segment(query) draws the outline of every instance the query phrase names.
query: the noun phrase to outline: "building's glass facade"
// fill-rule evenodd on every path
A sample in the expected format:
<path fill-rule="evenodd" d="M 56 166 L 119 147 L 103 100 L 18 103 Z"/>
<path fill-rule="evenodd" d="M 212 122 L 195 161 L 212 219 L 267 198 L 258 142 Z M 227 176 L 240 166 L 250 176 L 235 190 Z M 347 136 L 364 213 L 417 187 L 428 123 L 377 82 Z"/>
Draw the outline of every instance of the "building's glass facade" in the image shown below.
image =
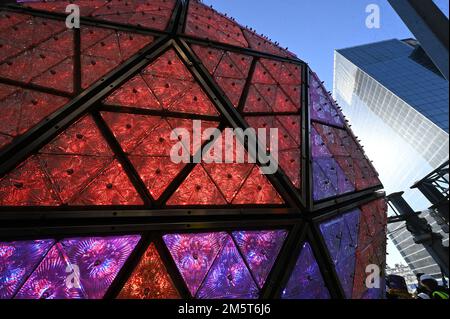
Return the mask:
<path fill-rule="evenodd" d="M 423 210 L 431 205 L 419 191 L 409 189 L 412 185 L 448 159 L 448 113 L 449 91 L 448 83 L 438 72 L 414 40 L 391 40 L 335 51 L 334 94 L 355 131 L 366 147 L 365 150 L 376 166 L 387 193 L 405 191 L 405 198 L 415 210 Z M 440 276 L 440 269 L 421 245 L 415 245 L 410 233 L 406 229 L 404 223 L 389 225 L 390 237 L 412 270 Z M 437 232 L 440 226 L 425 212 L 422 216 L 428 219 Z M 444 245 L 448 245 L 448 235 L 444 234 Z"/>

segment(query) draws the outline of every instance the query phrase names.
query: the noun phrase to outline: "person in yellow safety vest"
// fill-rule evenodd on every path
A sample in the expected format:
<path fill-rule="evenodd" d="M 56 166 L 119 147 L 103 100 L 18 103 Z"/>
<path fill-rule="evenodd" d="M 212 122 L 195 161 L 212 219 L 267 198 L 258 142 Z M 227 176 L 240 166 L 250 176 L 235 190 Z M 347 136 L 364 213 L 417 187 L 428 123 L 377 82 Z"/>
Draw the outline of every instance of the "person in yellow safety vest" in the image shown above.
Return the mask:
<path fill-rule="evenodd" d="M 421 288 L 422 292 L 426 293 L 430 298 L 431 299 L 439 299 L 448 300 L 449 298 L 448 288 L 441 286 L 439 286 L 438 282 L 432 277 L 429 275 L 423 274 L 425 275 L 420 276 L 419 283 L 420 288 Z M 423 299 L 425 298 L 421 298 L 419 299 Z"/>

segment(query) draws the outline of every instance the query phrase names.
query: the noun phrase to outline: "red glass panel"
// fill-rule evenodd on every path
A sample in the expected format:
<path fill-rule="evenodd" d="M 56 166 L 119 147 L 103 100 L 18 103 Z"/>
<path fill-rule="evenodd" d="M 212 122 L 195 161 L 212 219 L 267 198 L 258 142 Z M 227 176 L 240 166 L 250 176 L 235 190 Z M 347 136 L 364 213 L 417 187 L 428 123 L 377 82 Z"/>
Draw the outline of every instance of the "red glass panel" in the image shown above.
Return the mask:
<path fill-rule="evenodd" d="M 248 42 L 250 47 L 255 50 L 266 53 L 278 55 L 286 57 L 295 57 L 292 53 L 279 47 L 265 38 L 251 31 L 244 29 L 244 35 Z"/>
<path fill-rule="evenodd" d="M 199 2 L 191 2 L 189 6 L 186 27 L 186 33 L 193 36 L 243 47 L 247 47 L 248 44 L 239 25 L 235 22 L 227 18 L 201 3 Z"/>
<path fill-rule="evenodd" d="M 73 58 L 67 58 L 59 64 L 53 67 L 46 71 L 41 75 L 33 79 L 32 83 L 42 86 L 53 88 L 61 91 L 69 93 L 73 93 Z"/>
<path fill-rule="evenodd" d="M 154 38 L 150 36 L 146 36 L 142 35 L 129 33 L 125 32 L 118 32 L 117 34 L 119 41 L 121 57 L 123 61 L 128 59 L 135 54 L 141 49 L 153 42 Z"/>
<path fill-rule="evenodd" d="M 12 142 L 13 138 L 11 136 L 5 135 L 0 133 L 0 150 L 5 147 Z"/>
<path fill-rule="evenodd" d="M 224 196 L 228 203 L 231 203 L 251 171 L 254 166 L 253 164 L 219 164 L 214 163 L 210 164 L 202 164 L 207 172 L 219 189 Z"/>
<path fill-rule="evenodd" d="M 73 52 L 74 46 L 74 32 L 71 30 L 67 30 L 60 33 L 56 34 L 51 37 L 39 45 L 39 49 L 55 52 L 69 56 L 71 56 L 75 53 Z"/>
<path fill-rule="evenodd" d="M 172 104 L 179 99 L 183 97 L 184 93 L 190 89 L 194 84 L 193 82 L 189 81 L 154 76 L 146 74 L 143 74 L 143 78 L 156 96 L 164 108 L 168 108 Z"/>
<path fill-rule="evenodd" d="M 349 156 L 349 154 L 344 146 L 344 144 L 339 137 L 338 129 L 316 123 L 312 124 L 316 130 L 320 135 L 323 141 L 332 155 L 337 156 Z"/>
<path fill-rule="evenodd" d="M 102 112 L 102 115 L 125 152 L 131 153 L 138 144 L 160 123 L 161 119 L 160 117 L 130 114 Z"/>
<path fill-rule="evenodd" d="M 105 5 L 109 0 L 78 0 L 74 1 L 68 0 L 62 1 L 49 1 L 33 3 L 33 2 L 23 4 L 32 8 L 53 12 L 65 13 L 66 8 L 70 3 L 74 3 L 80 6 L 80 11 L 82 15 L 89 15 L 95 10 Z"/>
<path fill-rule="evenodd" d="M 182 80 L 189 81 L 194 79 L 191 74 L 187 68 L 180 59 L 177 54 L 173 49 L 170 49 L 155 61 L 145 68 L 143 72 L 145 74 L 149 74 L 161 77 Z"/>
<path fill-rule="evenodd" d="M 10 42 L 12 45 L 23 48 L 29 48 L 36 45 L 65 30 L 66 30 L 65 22 L 35 17 L 31 17 L 29 19 L 6 29 L 2 30 L 2 38 Z"/>
<path fill-rule="evenodd" d="M 19 54 L 22 50 L 21 48 L 15 47 L 6 41 L 0 38 L 0 48 L 1 50 L 0 63 L 15 55 Z"/>
<path fill-rule="evenodd" d="M 62 202 L 63 203 L 67 203 L 76 195 L 109 164 L 111 163 L 112 158 L 108 157 L 86 156 L 45 155 L 40 155 L 39 157 L 42 166 L 47 173 L 51 180 L 53 188 L 58 194 Z"/>
<path fill-rule="evenodd" d="M 160 104 L 151 90 L 141 76 L 137 74 L 137 76 L 133 78 L 120 87 L 111 95 L 103 103 L 110 105 L 115 105 L 129 107 L 133 107 L 149 109 L 162 109 Z"/>
<path fill-rule="evenodd" d="M 80 29 L 81 37 L 81 46 L 82 52 L 91 47 L 100 41 L 107 38 L 113 34 L 114 30 L 89 26 L 86 26 Z"/>
<path fill-rule="evenodd" d="M 279 163 L 281 167 L 292 183 L 295 187 L 300 188 L 301 179 L 300 172 L 301 166 L 300 159 L 301 155 L 300 150 L 292 150 L 288 151 L 283 151 L 279 153 Z"/>
<path fill-rule="evenodd" d="M 0 180 L 0 205 L 5 206 L 55 206 L 59 204 L 57 197 L 50 185 L 50 183 L 42 169 L 37 158 L 32 157 L 20 165 L 15 169 Z"/>
<path fill-rule="evenodd" d="M 84 89 L 88 87 L 118 65 L 116 62 L 106 59 L 98 57 L 94 57 L 85 55 L 81 56 L 82 80 L 82 86 Z"/>
<path fill-rule="evenodd" d="M 131 183 L 119 162 L 115 161 L 105 170 L 91 183 L 90 183 L 78 197 L 72 200 L 70 204 L 77 205 L 142 205 L 143 202 L 136 190 Z"/>
<path fill-rule="evenodd" d="M 299 85 L 280 85 L 280 86 L 286 94 L 290 97 L 292 101 L 297 107 L 299 110 L 301 107 L 301 86 Z"/>
<path fill-rule="evenodd" d="M 30 16 L 22 14 L 11 12 L 5 11 L 1 11 L 0 14 L 0 30 L 2 30 L 12 26 L 20 23 L 30 18 Z"/>
<path fill-rule="evenodd" d="M 276 118 L 290 134 L 290 135 L 296 142 L 299 146 L 301 143 L 301 120 L 300 116 L 277 116 Z"/>
<path fill-rule="evenodd" d="M 148 248 L 138 264 L 122 289 L 117 298 L 120 299 L 179 299 L 180 296 L 173 283 L 153 243 Z"/>
<path fill-rule="evenodd" d="M 131 161 L 154 199 L 158 199 L 174 179 L 180 172 L 184 166 L 184 163 L 177 164 L 173 163 L 170 157 L 159 157 L 137 156 L 130 156 Z"/>
<path fill-rule="evenodd" d="M 211 115 L 219 115 L 214 106 L 206 95 L 198 85 L 194 84 L 192 88 L 183 95 L 183 97 L 178 100 L 174 103 L 168 107 L 169 110 L 177 112 L 196 114 Z"/>
<path fill-rule="evenodd" d="M 283 63 L 272 60 L 266 59 L 261 59 L 260 61 L 264 66 L 271 74 L 276 81 L 280 84 L 291 85 L 299 85 L 301 82 L 301 67 L 290 63 Z"/>
<path fill-rule="evenodd" d="M 113 156 L 112 152 L 92 118 L 89 116 L 85 116 L 66 130 L 63 132 L 52 141 L 41 149 L 40 153 L 53 154 L 59 154 L 66 155 L 70 154 L 75 155 L 85 155 L 108 156 Z"/>
<path fill-rule="evenodd" d="M 247 117 L 245 118 L 247 122 L 250 126 L 256 130 L 260 128 L 265 128 L 267 133 L 266 140 L 268 144 L 270 140 L 270 129 L 278 129 L 278 147 L 280 151 L 300 148 L 295 139 L 291 135 L 278 120 L 276 116 L 265 116 L 263 117 Z M 290 133 L 294 134 L 297 132 L 292 132 Z"/>
<path fill-rule="evenodd" d="M 224 92 L 226 92 L 226 93 L 232 104 L 236 107 L 238 106 L 245 84 L 245 80 L 242 80 L 230 78 L 216 77 L 215 79 Z"/>
<path fill-rule="evenodd" d="M 179 142 L 178 140 L 171 140 L 170 135 L 171 137 L 172 128 L 165 119 L 161 119 L 159 123 L 151 133 L 147 135 L 131 153 L 131 154 L 135 155 L 144 156 L 164 156 L 169 157 L 171 149 L 175 144 Z"/>
<path fill-rule="evenodd" d="M 165 30 L 168 26 L 168 25 L 172 11 L 165 10 L 160 13 L 163 15 L 158 15 L 151 13 L 144 13 L 146 12 L 131 14 L 128 20 L 128 24 L 136 25 L 140 27 L 143 27 L 151 29 L 161 30 Z M 109 19 L 114 16 L 103 16 L 102 19 Z"/>
<path fill-rule="evenodd" d="M 48 51 L 40 50 L 39 48 L 35 48 L 20 54 L 16 57 L 10 59 L 6 62 L 0 65 L 0 76 L 19 81 L 28 82 L 33 78 L 40 75 L 45 71 L 58 64 L 66 58 L 66 56 L 61 54 Z"/>
<path fill-rule="evenodd" d="M 21 105 L 25 103 L 23 102 L 25 94 L 22 89 L 16 92 L 1 100 L 0 101 L 0 120 L 2 124 L 0 127 L 0 132 L 6 134 L 13 136 L 16 136 L 17 134 L 20 118 L 21 110 Z"/>
<path fill-rule="evenodd" d="M 68 99 L 34 91 L 20 89 L 20 90 L 0 101 L 0 118 L 3 122 L 0 132 L 8 135 L 15 136 L 23 134 L 42 120 L 68 102 Z"/>
<path fill-rule="evenodd" d="M 257 89 L 255 85 L 251 85 L 249 91 L 244 109 L 244 112 L 250 113 L 257 112 L 273 112 L 271 105 L 271 104 L 266 101 L 266 97 L 260 94 L 258 89 Z"/>
<path fill-rule="evenodd" d="M 238 193 L 233 201 L 233 204 L 282 204 L 283 202 L 282 198 L 268 180 L 262 173 L 259 167 L 255 166 L 251 173 Z"/>
<path fill-rule="evenodd" d="M 224 53 L 224 51 L 209 47 L 206 47 L 198 45 L 192 45 L 191 47 L 195 53 L 199 58 L 208 71 L 212 74 L 213 74 L 216 68 L 221 60 Z"/>
<path fill-rule="evenodd" d="M 192 172 L 188 176 L 168 201 L 166 205 L 184 205 L 182 206 L 191 205 L 226 205 L 226 200 L 201 165 L 196 165 Z"/>
<path fill-rule="evenodd" d="M 83 52 L 83 54 L 88 55 L 92 57 L 99 57 L 107 59 L 115 62 L 118 64 L 121 62 L 122 58 L 121 58 L 119 42 L 118 41 L 118 37 L 115 32 L 107 37 Z"/>
<path fill-rule="evenodd" d="M 272 85 L 276 85 L 277 83 L 267 70 L 261 63 L 262 62 L 258 62 L 256 65 L 252 80 L 252 83 L 265 84 Z"/>

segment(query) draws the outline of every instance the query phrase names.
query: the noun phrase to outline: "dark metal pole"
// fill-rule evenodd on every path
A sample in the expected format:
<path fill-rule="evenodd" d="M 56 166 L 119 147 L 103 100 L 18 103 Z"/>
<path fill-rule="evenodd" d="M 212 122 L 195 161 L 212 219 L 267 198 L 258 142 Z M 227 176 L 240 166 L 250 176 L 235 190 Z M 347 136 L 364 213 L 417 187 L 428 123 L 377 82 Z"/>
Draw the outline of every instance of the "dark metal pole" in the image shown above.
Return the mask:
<path fill-rule="evenodd" d="M 391 5 L 422 46 L 424 50 L 446 79 L 449 80 L 449 20 L 441 11 L 432 0 L 388 0 Z"/>

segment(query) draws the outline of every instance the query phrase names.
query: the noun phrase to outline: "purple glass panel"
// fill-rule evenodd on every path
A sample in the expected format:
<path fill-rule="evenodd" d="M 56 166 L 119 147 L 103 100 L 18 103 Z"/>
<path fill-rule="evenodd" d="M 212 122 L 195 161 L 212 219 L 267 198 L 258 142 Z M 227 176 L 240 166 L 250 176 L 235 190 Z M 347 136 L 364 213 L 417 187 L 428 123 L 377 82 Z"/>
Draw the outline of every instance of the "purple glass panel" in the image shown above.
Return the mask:
<path fill-rule="evenodd" d="M 351 298 L 352 294 L 355 271 L 355 250 L 353 247 L 353 254 L 344 259 L 341 259 L 335 266 L 336 271 L 338 275 L 341 285 L 344 291 L 347 298 Z"/>
<path fill-rule="evenodd" d="M 313 163 L 313 199 L 317 201 L 322 199 L 331 197 L 336 196 L 337 192 L 336 187 L 332 184 L 320 165 L 320 161 L 315 160 Z"/>
<path fill-rule="evenodd" d="M 315 74 L 311 74 L 310 94 L 311 106 L 311 119 L 317 120 L 325 123 L 342 127 L 344 126 L 343 118 L 329 94 L 324 88 Z"/>
<path fill-rule="evenodd" d="M 238 247 L 241 251 L 260 288 L 262 288 L 268 275 L 271 270 L 283 244 L 287 234 L 287 230 L 276 230 L 272 231 L 249 231 L 233 232 L 233 237 L 234 237 Z"/>
<path fill-rule="evenodd" d="M 80 281 L 88 299 L 101 299 L 132 252 L 140 239 L 139 235 L 134 236 L 128 236 L 97 238 L 96 237 L 67 239 L 62 241 L 61 244 L 71 264 L 78 265 L 80 272 Z"/>
<path fill-rule="evenodd" d="M 85 296 L 81 289 L 77 289 L 66 284 L 66 280 L 72 272 L 71 268 L 68 264 L 62 253 L 60 244 L 55 244 L 50 250 L 46 256 L 19 291 L 15 297 L 18 299 L 78 299 L 85 298 Z"/>
<path fill-rule="evenodd" d="M 12 298 L 27 278 L 43 258 L 53 244 L 53 240 L 36 240 L 34 241 L 27 241 L 5 242 L 0 243 L 0 299 L 7 299 Z"/>
<path fill-rule="evenodd" d="M 322 138 L 315 128 L 313 126 L 312 128 L 311 135 L 312 155 L 313 158 L 324 157 L 331 157 L 332 155 L 328 149 Z"/>
<path fill-rule="evenodd" d="M 355 257 L 358 238 L 360 210 L 356 209 L 320 225 L 321 231 L 329 251 L 330 255 L 334 262 L 336 271 L 341 282 L 343 288 L 347 297 L 350 298 L 352 294 L 353 283 L 355 268 Z"/>
<path fill-rule="evenodd" d="M 223 245 L 227 236 L 227 234 L 223 232 L 218 233 L 188 234 L 172 234 L 163 236 L 163 239 L 171 254 L 182 276 L 192 295 L 194 297 L 197 291 Z"/>
<path fill-rule="evenodd" d="M 203 299 L 254 299 L 258 298 L 258 289 L 250 273 L 232 240 L 229 236 L 220 254 L 216 259 L 204 282 L 197 295 L 198 298 Z"/>
<path fill-rule="evenodd" d="M 355 187 L 352 183 L 350 179 L 345 173 L 337 162 L 335 160 L 337 173 L 338 183 L 338 194 L 340 195 L 355 191 Z"/>
<path fill-rule="evenodd" d="M 289 280 L 282 294 L 282 299 L 330 299 L 329 291 L 326 287 L 318 265 L 315 259 L 309 243 L 305 243 Z"/>

